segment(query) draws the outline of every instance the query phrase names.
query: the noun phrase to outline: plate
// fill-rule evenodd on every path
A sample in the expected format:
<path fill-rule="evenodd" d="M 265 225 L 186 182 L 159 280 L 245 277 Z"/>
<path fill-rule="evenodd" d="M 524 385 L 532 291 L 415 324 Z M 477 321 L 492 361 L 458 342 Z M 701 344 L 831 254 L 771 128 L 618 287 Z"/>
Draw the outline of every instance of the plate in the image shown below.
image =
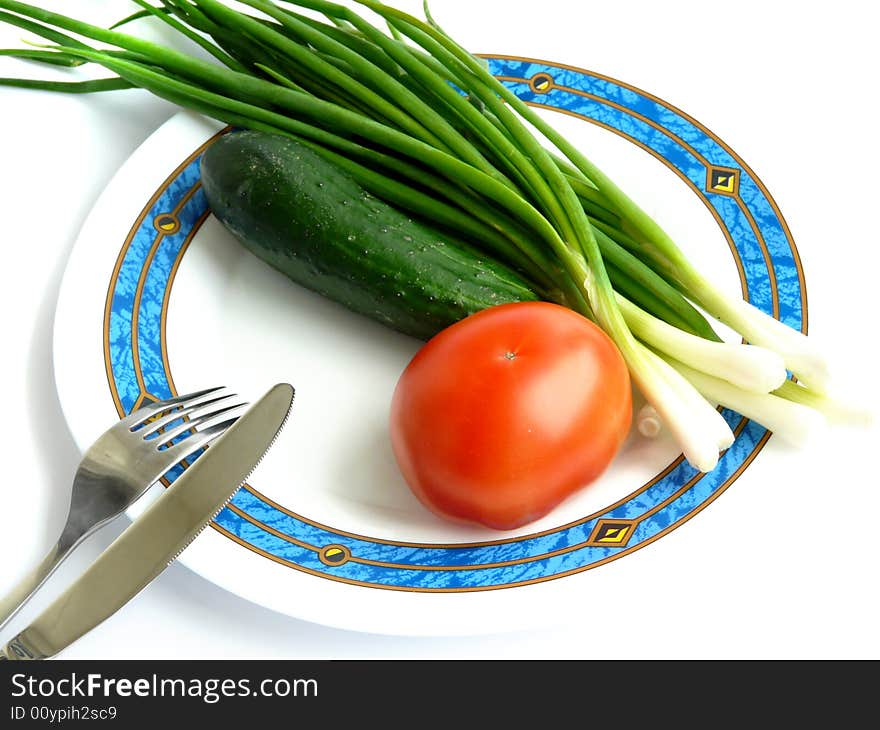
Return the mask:
<path fill-rule="evenodd" d="M 55 374 L 62 407 L 77 444 L 84 449 L 115 419 L 149 400 L 220 384 L 253 399 L 279 380 L 293 383 L 298 393 L 289 425 L 250 481 L 178 560 L 203 577 L 253 602 L 302 619 L 353 630 L 406 635 L 481 633 L 548 623 L 559 600 L 590 593 L 601 571 L 603 589 L 614 581 L 619 562 L 661 538 L 711 504 L 755 459 L 770 435 L 761 427 L 725 410 L 737 439 L 711 474 L 691 470 L 666 436 L 651 440 L 632 434 L 607 474 L 539 521 L 511 533 L 454 525 L 432 515 L 411 494 L 396 469 L 387 434 L 388 406 L 397 378 L 420 345 L 293 284 L 246 252 L 210 214 L 199 180 L 199 155 L 223 129 L 214 121 L 183 111 L 155 132 L 120 169 L 84 224 L 65 273 L 56 314 L 54 341 Z M 688 115 L 644 91 L 589 71 L 533 59 L 488 56 L 491 70 L 613 176 L 678 240 L 690 257 L 724 289 L 739 294 L 791 326 L 806 331 L 806 288 L 796 249 L 776 204 L 749 167 L 724 143 Z M 128 515 L 134 518 L 163 486 L 156 486 Z"/>

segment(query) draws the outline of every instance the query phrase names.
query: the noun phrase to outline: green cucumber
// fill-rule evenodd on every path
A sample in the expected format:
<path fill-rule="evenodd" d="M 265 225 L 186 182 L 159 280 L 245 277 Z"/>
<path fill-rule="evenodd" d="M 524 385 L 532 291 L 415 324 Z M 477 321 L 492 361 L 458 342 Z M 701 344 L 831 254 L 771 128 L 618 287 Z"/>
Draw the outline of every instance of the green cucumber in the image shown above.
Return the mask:
<path fill-rule="evenodd" d="M 468 315 L 497 304 L 540 299 L 530 284 L 518 273 L 448 233 L 416 220 L 365 191 L 351 176 L 313 150 L 291 138 L 255 131 L 240 131 L 221 136 L 206 150 L 201 161 L 201 183 L 212 211 L 246 248 L 295 282 L 398 331 L 425 340 Z"/>

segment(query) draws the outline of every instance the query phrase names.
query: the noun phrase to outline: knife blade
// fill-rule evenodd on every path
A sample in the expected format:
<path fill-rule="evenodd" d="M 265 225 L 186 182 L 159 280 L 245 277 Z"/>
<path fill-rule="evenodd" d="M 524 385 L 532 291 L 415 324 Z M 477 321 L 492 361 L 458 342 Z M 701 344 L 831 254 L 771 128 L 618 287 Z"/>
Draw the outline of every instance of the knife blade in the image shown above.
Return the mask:
<path fill-rule="evenodd" d="M 145 587 L 181 553 L 223 508 L 246 480 L 274 442 L 286 421 L 292 406 L 294 391 L 290 384 L 280 383 L 272 388 L 252 406 L 190 466 L 87 568 L 85 572 L 30 624 L 0 650 L 0 660 L 29 660 L 51 658 L 115 613 Z"/>

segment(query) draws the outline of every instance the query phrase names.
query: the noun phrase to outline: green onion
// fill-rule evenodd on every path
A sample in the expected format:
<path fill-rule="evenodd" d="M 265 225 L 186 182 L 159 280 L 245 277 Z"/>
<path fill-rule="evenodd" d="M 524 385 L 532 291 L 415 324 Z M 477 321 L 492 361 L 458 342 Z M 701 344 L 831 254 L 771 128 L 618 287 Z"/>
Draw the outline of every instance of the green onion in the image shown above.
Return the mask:
<path fill-rule="evenodd" d="M 648 348 L 642 348 L 642 354 L 653 367 L 658 382 L 655 388 L 663 396 L 655 400 L 648 399 L 662 422 L 683 449 L 684 456 L 693 467 L 700 471 L 710 471 L 717 463 L 719 452 L 733 444 L 734 437 L 730 427 L 719 413 L 698 393 L 690 382 L 664 359 Z M 670 401 L 678 409 L 670 418 L 669 407 Z M 699 433 L 699 438 L 694 438 L 694 433 Z"/>
<path fill-rule="evenodd" d="M 107 91 L 111 91 L 134 88 L 134 85 L 120 78 L 113 78 L 73 82 L 34 81 L 34 80 L 0 77 L 0 86 L 7 86 L 28 89 L 36 89 L 67 93 L 93 93 Z"/>
<path fill-rule="evenodd" d="M 772 393 L 774 395 L 819 411 L 832 423 L 861 425 L 870 426 L 874 419 L 874 414 L 861 403 L 857 403 L 850 398 L 846 400 L 815 391 L 791 380 L 788 380 Z"/>
<path fill-rule="evenodd" d="M 670 358 L 669 363 L 685 377 L 709 400 L 734 410 L 742 415 L 755 421 L 792 444 L 800 446 L 804 445 L 824 431 L 826 424 L 824 417 L 817 410 L 770 393 L 759 393 L 743 390 L 722 379 L 698 371 Z"/>
<path fill-rule="evenodd" d="M 68 67 L 81 66 L 84 62 L 80 59 L 54 51 L 19 49 L 0 49 L 0 56 L 5 56 L 27 60 L 31 60 L 53 65 Z"/>
<path fill-rule="evenodd" d="M 788 377 L 782 357 L 773 351 L 758 346 L 728 343 L 713 342 L 690 334 L 670 325 L 646 312 L 618 294 L 618 302 L 629 327 L 637 337 L 656 350 L 682 361 L 692 363 L 697 370 L 725 380 L 746 391 L 760 393 L 767 393 L 780 387 Z"/>
<path fill-rule="evenodd" d="M 0 55 L 63 66 L 97 63 L 117 76 L 101 80 L 45 81 L 0 79 L 2 85 L 80 94 L 136 87 L 229 124 L 295 137 L 344 169 L 368 191 L 425 220 L 455 232 L 520 270 L 546 299 L 557 301 L 595 320 L 618 345 L 634 381 L 649 402 L 636 419 L 639 430 L 654 435 L 663 425 L 674 435 L 690 464 L 708 472 L 734 437 L 713 403 L 722 403 L 799 437 L 786 421 L 806 411 L 847 412 L 822 393 L 829 381 L 824 361 L 804 336 L 711 285 L 687 260 L 671 238 L 602 171 L 488 71 L 487 65 L 454 42 L 424 9 L 427 23 L 375 0 L 357 0 L 387 23 L 387 32 L 348 7 L 326 0 L 242 0 L 254 15 L 217 0 L 133 0 L 141 8 L 107 29 L 14 0 L 0 0 L 0 20 L 35 34 L 56 45 L 35 50 L 0 50 Z M 160 22 L 207 53 L 209 61 L 115 30 L 136 21 Z M 701 309 L 740 333 L 750 345 L 722 343 Z M 786 367 L 810 386 L 786 382 Z M 66 33 L 95 41 L 110 48 L 96 49 Z M 534 127 L 555 149 L 546 149 L 531 132 Z M 294 9 L 317 12 L 324 20 L 301 14 Z"/>

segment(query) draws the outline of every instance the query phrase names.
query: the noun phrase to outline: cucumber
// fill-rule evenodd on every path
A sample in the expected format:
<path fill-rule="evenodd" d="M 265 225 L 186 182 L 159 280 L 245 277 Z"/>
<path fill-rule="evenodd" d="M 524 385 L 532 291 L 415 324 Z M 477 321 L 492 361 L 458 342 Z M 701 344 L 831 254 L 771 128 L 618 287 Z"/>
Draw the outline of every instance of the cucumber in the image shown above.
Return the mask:
<path fill-rule="evenodd" d="M 405 334 L 425 340 L 468 315 L 491 306 L 510 302 L 538 300 L 539 296 L 520 274 L 449 234 L 415 219 L 366 192 L 353 178 L 312 149 L 291 138 L 255 131 L 240 131 L 221 136 L 206 150 L 201 161 L 201 180 L 209 205 L 220 222 L 250 251 L 295 282 Z"/>

